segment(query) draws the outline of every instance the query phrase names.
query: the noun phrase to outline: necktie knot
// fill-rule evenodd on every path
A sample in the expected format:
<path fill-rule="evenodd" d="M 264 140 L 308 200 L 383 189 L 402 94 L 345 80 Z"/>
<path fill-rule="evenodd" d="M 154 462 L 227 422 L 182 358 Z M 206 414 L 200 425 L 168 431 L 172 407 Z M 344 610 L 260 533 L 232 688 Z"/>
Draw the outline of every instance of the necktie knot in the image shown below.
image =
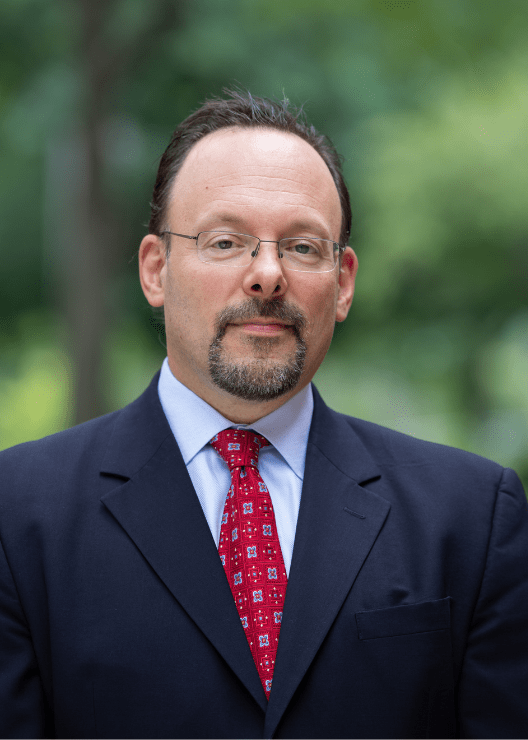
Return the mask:
<path fill-rule="evenodd" d="M 211 444 L 216 451 L 228 465 L 230 471 L 238 467 L 253 467 L 258 469 L 258 460 L 261 447 L 269 445 L 269 442 L 262 435 L 250 430 L 226 429 L 217 434 L 211 441 Z"/>

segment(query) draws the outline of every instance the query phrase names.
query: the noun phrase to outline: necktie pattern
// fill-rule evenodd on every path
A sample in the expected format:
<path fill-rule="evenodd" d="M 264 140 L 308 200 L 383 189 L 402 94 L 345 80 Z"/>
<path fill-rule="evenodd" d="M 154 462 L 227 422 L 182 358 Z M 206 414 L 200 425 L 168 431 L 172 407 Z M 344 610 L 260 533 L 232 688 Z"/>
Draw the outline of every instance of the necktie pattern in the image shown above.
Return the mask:
<path fill-rule="evenodd" d="M 265 693 L 269 699 L 282 616 L 287 579 L 271 499 L 267 488 L 258 470 L 258 457 L 260 448 L 270 444 L 264 437 L 252 431 L 230 429 L 222 431 L 211 440 L 211 445 L 230 467 L 231 485 L 227 495 L 222 518 L 218 550 Z"/>

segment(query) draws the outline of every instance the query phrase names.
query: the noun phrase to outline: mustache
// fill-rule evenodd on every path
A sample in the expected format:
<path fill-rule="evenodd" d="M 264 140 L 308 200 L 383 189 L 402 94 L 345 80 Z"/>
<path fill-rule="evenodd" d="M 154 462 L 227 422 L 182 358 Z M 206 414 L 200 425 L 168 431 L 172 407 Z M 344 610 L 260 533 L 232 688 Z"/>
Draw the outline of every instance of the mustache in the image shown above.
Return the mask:
<path fill-rule="evenodd" d="M 283 323 L 291 325 L 296 336 L 300 337 L 302 329 L 306 326 L 306 319 L 303 313 L 297 308 L 284 300 L 273 299 L 264 301 L 258 298 L 251 298 L 236 306 L 225 307 L 217 316 L 215 324 L 217 339 L 221 339 L 224 335 L 228 324 L 236 322 L 247 321 L 258 318 L 274 318 Z"/>

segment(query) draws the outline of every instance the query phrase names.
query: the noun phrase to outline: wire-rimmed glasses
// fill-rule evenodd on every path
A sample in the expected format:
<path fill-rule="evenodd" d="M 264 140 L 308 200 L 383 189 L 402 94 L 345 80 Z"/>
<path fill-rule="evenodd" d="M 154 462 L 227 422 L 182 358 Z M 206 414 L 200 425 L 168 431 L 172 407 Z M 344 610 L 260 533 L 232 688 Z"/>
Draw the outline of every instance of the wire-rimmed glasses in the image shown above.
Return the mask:
<path fill-rule="evenodd" d="M 250 235 L 220 231 L 204 231 L 195 236 L 190 236 L 166 230 L 160 235 L 167 234 L 196 241 L 197 257 L 203 262 L 228 267 L 241 267 L 249 265 L 258 252 L 262 242 L 266 243 L 271 240 L 263 240 Z M 318 272 L 328 272 L 333 270 L 345 247 L 333 241 L 319 238 L 307 237 L 293 237 L 270 242 L 276 244 L 279 257 L 284 260 L 283 264 L 286 269 L 295 271 Z"/>

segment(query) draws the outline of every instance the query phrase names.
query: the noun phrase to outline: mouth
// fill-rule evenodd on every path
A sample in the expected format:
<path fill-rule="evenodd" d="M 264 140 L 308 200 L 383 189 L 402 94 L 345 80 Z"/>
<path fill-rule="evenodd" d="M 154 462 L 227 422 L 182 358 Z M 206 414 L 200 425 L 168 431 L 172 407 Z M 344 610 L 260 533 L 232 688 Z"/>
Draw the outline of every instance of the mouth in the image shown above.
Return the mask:
<path fill-rule="evenodd" d="M 269 336 L 276 335 L 285 331 L 290 328 L 290 325 L 276 322 L 269 322 L 249 321 L 240 324 L 236 324 L 233 326 L 237 326 L 242 330 L 246 332 Z"/>
<path fill-rule="evenodd" d="M 257 299 L 251 299 L 238 306 L 226 308 L 217 317 L 216 325 L 217 337 L 220 341 L 227 330 L 234 329 L 244 334 L 279 338 L 281 334 L 293 332 L 298 339 L 306 323 L 305 317 L 297 308 L 282 301 L 261 301 Z"/>

